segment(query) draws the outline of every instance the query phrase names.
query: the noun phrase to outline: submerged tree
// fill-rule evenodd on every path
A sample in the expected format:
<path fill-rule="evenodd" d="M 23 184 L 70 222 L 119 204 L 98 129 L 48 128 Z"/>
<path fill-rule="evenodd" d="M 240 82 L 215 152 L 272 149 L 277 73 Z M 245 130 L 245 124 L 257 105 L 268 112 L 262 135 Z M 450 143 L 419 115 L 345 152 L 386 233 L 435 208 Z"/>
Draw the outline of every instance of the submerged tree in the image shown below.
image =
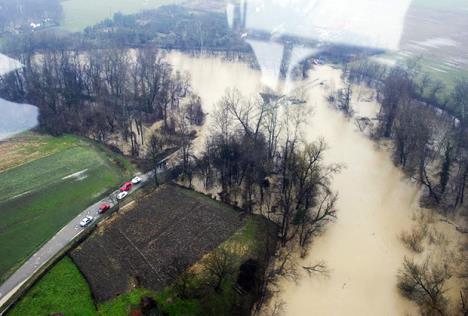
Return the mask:
<path fill-rule="evenodd" d="M 432 262 L 428 257 L 420 264 L 405 257 L 403 265 L 398 275 L 398 287 L 402 295 L 417 303 L 424 315 L 446 315 L 447 300 L 444 294 L 446 290 L 445 286 L 447 281 L 451 276 L 448 266 L 445 264 L 439 264 Z"/>

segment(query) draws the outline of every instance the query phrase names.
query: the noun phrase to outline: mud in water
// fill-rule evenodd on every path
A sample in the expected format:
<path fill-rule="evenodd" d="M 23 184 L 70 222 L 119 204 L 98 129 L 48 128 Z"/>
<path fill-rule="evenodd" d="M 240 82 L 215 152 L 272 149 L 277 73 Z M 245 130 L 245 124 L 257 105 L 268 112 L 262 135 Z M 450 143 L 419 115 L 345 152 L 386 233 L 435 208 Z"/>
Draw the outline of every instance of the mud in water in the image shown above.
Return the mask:
<path fill-rule="evenodd" d="M 407 312 L 415 312 L 414 306 L 399 296 L 396 287 L 396 275 L 405 254 L 409 254 L 403 247 L 398 237 L 399 233 L 411 225 L 411 214 L 418 208 L 419 192 L 418 188 L 407 181 L 404 176 L 392 163 L 387 152 L 378 149 L 373 141 L 367 138 L 358 131 L 353 119 L 348 119 L 331 107 L 325 100 L 330 91 L 328 87 L 339 88 L 341 72 L 325 65 L 313 71 L 308 82 L 309 103 L 315 111 L 309 121 L 305 136 L 310 141 L 323 136 L 329 146 L 326 156 L 326 162 L 345 164 L 342 172 L 334 177 L 333 187 L 339 194 L 337 222 L 328 227 L 326 233 L 315 241 L 310 250 L 309 255 L 304 261 L 304 265 L 323 260 L 330 271 L 328 278 L 319 277 L 311 278 L 305 276 L 297 284 L 285 282 L 282 287 L 281 298 L 286 304 L 285 315 L 307 315 L 312 312 L 317 315 L 403 315 Z M 370 115 L 377 110 L 376 105 L 370 102 L 361 101 L 354 105 L 356 112 Z M 323 85 L 312 83 L 322 81 Z"/>

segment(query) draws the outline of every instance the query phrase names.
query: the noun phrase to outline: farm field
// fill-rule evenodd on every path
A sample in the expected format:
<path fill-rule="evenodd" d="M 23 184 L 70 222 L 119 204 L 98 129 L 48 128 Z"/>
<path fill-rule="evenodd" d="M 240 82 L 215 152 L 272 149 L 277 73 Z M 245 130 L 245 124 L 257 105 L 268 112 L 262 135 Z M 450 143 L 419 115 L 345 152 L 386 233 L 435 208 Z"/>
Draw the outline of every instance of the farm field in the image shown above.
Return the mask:
<path fill-rule="evenodd" d="M 69 31 L 76 32 L 81 31 L 88 27 L 108 18 L 112 18 L 115 13 L 120 12 L 124 14 L 131 14 L 136 13 L 142 10 L 156 9 L 160 6 L 165 5 L 181 3 L 183 0 L 146 0 L 142 1 L 128 0 L 102 0 L 98 1 L 88 0 L 67 0 L 62 2 L 63 10 L 63 16 L 62 27 Z"/>
<path fill-rule="evenodd" d="M 164 312 L 171 316 L 188 315 L 208 315 L 203 309 L 198 300 L 189 298 L 181 299 L 177 294 L 173 284 L 158 292 L 142 288 L 136 288 L 129 292 L 118 296 L 115 298 L 98 305 L 98 316 L 124 316 L 128 315 L 129 306 L 137 307 L 142 296 L 148 296 L 154 298 Z M 253 216 L 245 220 L 245 224 L 223 243 L 217 247 L 215 251 L 221 249 L 235 249 L 235 259 L 234 269 L 238 270 L 241 264 L 247 259 L 252 258 L 262 261 L 264 255 L 266 235 L 271 227 L 266 220 L 258 216 Z M 227 315 L 231 304 L 237 294 L 233 289 L 236 279 L 232 278 L 226 281 L 223 285 L 223 291 L 205 296 L 205 303 L 209 306 L 210 315 Z M 210 252 L 190 268 L 197 271 L 197 275 L 190 279 L 189 283 L 196 287 L 203 283 L 203 272 L 199 270 L 206 258 L 212 254 Z"/>
<path fill-rule="evenodd" d="M 146 198 L 139 202 L 138 206 L 126 212 L 121 216 L 109 221 L 107 226 L 102 227 L 70 254 L 72 258 L 87 279 L 97 302 L 101 303 L 127 291 L 136 281 L 141 287 L 158 291 L 169 285 L 171 280 L 169 270 L 174 259 L 183 256 L 189 264 L 193 264 L 205 254 L 211 251 L 230 236 L 243 225 L 243 221 L 240 217 L 240 213 L 222 204 L 217 203 L 208 198 L 174 186 L 164 186 L 152 194 L 151 198 Z"/>
<path fill-rule="evenodd" d="M 91 143 L 72 136 L 63 136 L 57 138 L 30 133 L 26 133 L 0 144 L 0 153 L 7 153 L 1 155 L 0 170 L 0 205 L 2 220 L 0 224 L 0 279 L 4 279 L 26 258 L 30 255 L 41 245 L 49 239 L 80 211 L 95 201 L 107 191 L 116 187 L 129 172 L 123 168 L 119 168 L 109 155 L 99 149 Z"/>
<path fill-rule="evenodd" d="M 197 220 L 198 225 L 193 229 L 204 232 L 198 236 L 200 240 L 212 245 L 212 249 L 234 249 L 235 257 L 235 269 L 238 270 L 241 263 L 250 258 L 254 258 L 261 261 L 264 255 L 266 235 L 270 226 L 266 220 L 258 216 L 251 216 L 241 220 L 238 212 L 224 205 L 192 191 L 170 186 L 158 191 L 132 209 L 124 210 L 110 218 L 84 243 L 84 247 L 78 247 L 72 254 L 76 258 L 85 254 L 95 257 L 97 255 L 83 252 L 90 248 L 86 243 L 96 244 L 103 241 L 102 236 L 122 230 L 124 223 L 135 223 L 131 227 L 140 227 L 145 219 L 162 223 L 173 222 L 163 230 L 158 225 L 150 238 L 154 238 L 158 233 L 161 238 L 164 232 L 176 235 L 185 232 L 186 224 L 181 212 L 189 213 L 193 206 L 199 205 L 208 212 L 213 212 L 209 222 L 212 230 L 218 233 L 222 230 L 226 232 L 214 242 L 214 234 L 206 231 L 207 220 Z M 52 268 L 13 308 L 8 315 L 45 315 L 57 310 L 67 315 L 127 316 L 129 312 L 129 307 L 138 307 L 141 297 L 146 296 L 154 298 L 163 311 L 169 315 L 196 315 L 203 314 L 198 301 L 194 299 L 182 299 L 177 296 L 172 284 L 157 291 L 142 287 L 143 279 L 138 287 L 126 288 L 127 292 L 95 305 L 89 285 L 81 286 L 87 283 L 83 275 L 75 272 L 79 269 L 69 257 L 65 257 Z M 101 254 L 103 262 L 93 267 L 97 272 L 105 274 L 102 280 L 106 277 L 114 278 L 119 275 L 111 275 L 106 273 L 108 266 L 121 266 L 131 263 L 137 265 L 138 261 L 134 252 L 128 251 L 127 257 L 111 256 L 105 260 L 106 253 Z M 207 298 L 215 312 L 230 306 L 225 302 L 236 295 L 232 288 L 236 278 L 231 278 L 223 286 L 223 291 Z M 164 238 L 156 239 L 163 249 L 154 253 L 152 258 L 165 258 L 168 253 L 175 256 L 183 247 L 184 236 L 169 243 Z M 199 270 L 207 256 L 211 255 L 210 250 L 194 255 L 196 244 L 184 246 L 192 248 L 186 253 L 199 260 L 190 268 Z M 84 306 L 79 312 L 71 305 L 62 305 L 61 302 L 73 301 Z M 56 294 L 62 287 L 68 289 L 61 292 L 60 299 L 48 295 L 47 291 L 54 290 Z M 228 216 L 228 228 L 220 224 L 218 215 Z M 114 245 L 107 240 L 109 251 L 121 244 L 122 240 L 111 241 Z M 177 200 L 177 206 L 185 205 L 186 207 L 178 211 L 169 205 Z M 191 280 L 190 284 L 199 284 L 202 273 L 197 273 L 197 277 Z M 90 275 L 96 279 L 95 273 L 84 272 L 88 279 Z M 80 285 L 80 290 L 75 291 L 71 283 Z M 137 222 L 136 215 L 145 217 Z M 157 212 L 161 216 L 150 216 Z M 169 219 L 164 217 L 172 213 Z"/>

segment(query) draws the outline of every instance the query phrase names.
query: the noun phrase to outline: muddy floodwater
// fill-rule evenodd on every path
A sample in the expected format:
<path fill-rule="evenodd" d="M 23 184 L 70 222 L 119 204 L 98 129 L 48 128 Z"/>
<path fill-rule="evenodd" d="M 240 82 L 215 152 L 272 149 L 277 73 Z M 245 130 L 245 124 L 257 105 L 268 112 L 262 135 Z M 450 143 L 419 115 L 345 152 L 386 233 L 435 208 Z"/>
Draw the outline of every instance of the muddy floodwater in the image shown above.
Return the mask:
<path fill-rule="evenodd" d="M 397 273 L 405 256 L 415 256 L 403 246 L 399 238 L 400 234 L 414 226 L 415 215 L 419 213 L 420 188 L 409 180 L 391 161 L 389 152 L 381 148 L 358 129 L 354 119 L 347 119 L 325 101 L 331 90 L 339 88 L 342 82 L 340 70 L 327 66 L 317 66 L 310 74 L 310 79 L 296 84 L 307 91 L 308 105 L 313 111 L 309 118 L 303 135 L 306 140 L 313 141 L 320 137 L 325 139 L 329 147 L 325 157 L 327 163 L 338 163 L 344 166 L 342 172 L 334 177 L 332 186 L 339 194 L 337 221 L 329 226 L 325 234 L 314 241 L 307 257 L 299 264 L 306 265 L 323 261 L 329 270 L 328 276 L 309 277 L 305 274 L 296 282 L 282 281 L 280 295 L 276 299 L 285 302 L 284 315 L 403 315 L 418 315 L 415 305 L 400 296 L 396 287 Z M 258 92 L 264 81 L 261 72 L 250 69 L 247 65 L 208 57 L 196 58 L 173 52 L 168 58 L 176 69 L 189 72 L 192 76 L 194 90 L 201 96 L 205 111 L 209 114 L 228 88 L 238 88 L 245 96 Z M 362 87 L 354 87 L 353 106 L 357 116 L 375 117 L 379 107 L 374 100 L 372 91 Z M 447 235 L 453 246 L 458 242 L 456 233 L 453 228 L 439 223 L 437 229 Z M 209 133 L 209 128 L 204 128 L 194 147 L 200 151 Z M 450 284 L 448 294 L 452 297 L 457 297 L 457 287 Z M 212 121 L 208 114 L 207 125 Z M 295 86 L 289 82 L 286 86 Z"/>
<path fill-rule="evenodd" d="M 353 120 L 347 120 L 339 113 L 329 107 L 325 100 L 328 85 L 337 86 L 340 82 L 340 72 L 328 66 L 321 66 L 311 73 L 310 81 L 303 83 L 309 93 L 309 103 L 313 108 L 313 113 L 309 119 L 305 136 L 309 141 L 323 136 L 330 147 L 325 160 L 330 163 L 341 163 L 346 166 L 341 173 L 334 178 L 333 188 L 339 192 L 338 220 L 328 228 L 324 235 L 316 239 L 311 248 L 309 257 L 304 260 L 304 264 L 324 260 L 330 270 L 329 277 L 310 278 L 305 275 L 296 283 L 284 281 L 279 298 L 286 302 L 285 315 L 373 315 L 403 315 L 416 312 L 415 306 L 400 297 L 396 289 L 396 274 L 407 252 L 400 242 L 398 236 L 402 230 L 410 227 L 413 210 L 418 210 L 419 188 L 410 183 L 392 163 L 387 152 L 376 148 L 375 143 L 358 131 Z M 226 88 L 235 87 L 247 95 L 259 89 L 261 78 L 259 73 L 242 64 L 223 62 L 215 58 L 194 58 L 174 53 L 170 58 L 176 68 L 191 73 L 195 91 L 200 94 L 207 112 L 211 112 L 214 104 L 221 98 Z M 376 105 L 366 101 L 368 91 L 363 91 L 361 97 L 356 96 L 356 110 L 371 115 L 376 111 Z"/>
<path fill-rule="evenodd" d="M 324 100 L 328 93 L 327 86 L 340 86 L 340 72 L 328 66 L 316 68 L 307 84 L 310 104 L 314 110 L 306 131 L 306 138 L 312 140 L 324 136 L 329 147 L 325 161 L 345 164 L 342 172 L 334 177 L 333 187 L 339 194 L 337 222 L 329 226 L 325 234 L 315 240 L 304 263 L 307 264 L 323 260 L 330 271 L 328 277 L 304 277 L 296 284 L 284 283 L 281 297 L 286 303 L 286 315 L 305 315 L 312 310 L 317 315 L 402 315 L 415 312 L 415 307 L 399 296 L 396 287 L 396 276 L 404 255 L 410 255 L 402 245 L 398 237 L 401 231 L 410 227 L 412 214 L 418 209 L 419 193 L 418 187 L 410 183 L 392 163 L 387 152 L 376 147 L 375 143 L 357 130 L 353 119 L 346 119 L 342 114 L 331 108 Z M 373 112 L 377 111 L 377 105 L 369 101 L 369 91 L 362 90 L 354 99 L 353 104 L 356 112 L 372 116 Z M 319 81 L 325 85 L 313 84 Z"/>

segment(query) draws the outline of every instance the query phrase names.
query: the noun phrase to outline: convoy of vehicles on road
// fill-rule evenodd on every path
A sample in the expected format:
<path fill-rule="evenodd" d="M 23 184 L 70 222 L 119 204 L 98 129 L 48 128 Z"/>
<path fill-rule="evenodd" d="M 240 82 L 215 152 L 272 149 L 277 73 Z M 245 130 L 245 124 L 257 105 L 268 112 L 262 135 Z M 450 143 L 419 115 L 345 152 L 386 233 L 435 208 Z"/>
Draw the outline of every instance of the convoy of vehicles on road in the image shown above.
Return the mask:
<path fill-rule="evenodd" d="M 128 194 L 134 184 L 138 184 L 142 182 L 142 178 L 138 177 L 140 176 L 135 176 L 132 180 L 124 183 L 119 189 L 120 192 L 116 196 L 118 200 L 121 200 L 125 198 Z M 111 206 L 110 204 L 106 203 L 101 203 L 97 211 L 97 214 L 103 214 L 110 210 Z M 84 228 L 88 226 L 94 219 L 93 217 L 88 215 L 83 218 L 80 222 L 80 226 Z"/>

